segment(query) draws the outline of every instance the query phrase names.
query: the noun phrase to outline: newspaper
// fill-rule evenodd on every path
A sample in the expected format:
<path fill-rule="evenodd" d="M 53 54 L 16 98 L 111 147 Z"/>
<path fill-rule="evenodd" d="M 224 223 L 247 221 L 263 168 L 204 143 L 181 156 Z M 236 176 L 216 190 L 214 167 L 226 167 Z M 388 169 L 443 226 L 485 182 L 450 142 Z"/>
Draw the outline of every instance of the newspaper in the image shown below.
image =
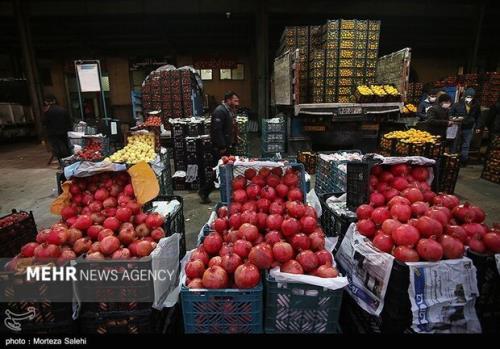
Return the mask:
<path fill-rule="evenodd" d="M 476 277 L 476 268 L 469 258 L 465 257 L 461 259 L 445 260 L 437 262 L 423 262 L 407 263 L 410 269 L 410 279 L 409 294 L 413 318 L 412 329 L 417 332 L 426 333 L 481 333 L 481 327 L 475 309 L 475 301 L 479 294 Z"/>
<path fill-rule="evenodd" d="M 382 253 L 373 246 L 368 239 L 357 232 L 355 223 L 352 223 L 348 229 L 339 249 L 335 257 L 340 269 L 348 279 L 349 283 L 347 291 L 360 307 L 372 315 L 379 316 L 383 309 L 385 296 L 394 260 L 393 256 L 386 253 Z"/>

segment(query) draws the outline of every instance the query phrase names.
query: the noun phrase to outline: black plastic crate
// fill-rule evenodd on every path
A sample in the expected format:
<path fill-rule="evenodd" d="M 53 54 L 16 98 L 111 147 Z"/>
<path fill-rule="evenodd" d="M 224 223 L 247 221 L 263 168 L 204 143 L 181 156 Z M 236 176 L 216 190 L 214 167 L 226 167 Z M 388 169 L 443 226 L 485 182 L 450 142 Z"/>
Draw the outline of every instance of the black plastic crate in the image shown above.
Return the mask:
<path fill-rule="evenodd" d="M 79 318 L 79 329 L 82 334 L 145 334 L 154 333 L 153 319 L 153 313 L 152 309 L 144 309 L 146 310 L 130 311 L 102 312 L 87 312 L 82 314 Z"/>
<path fill-rule="evenodd" d="M 319 286 L 300 283 L 289 282 L 289 283 L 278 282 L 268 274 L 266 276 L 265 300 L 266 304 L 265 319 L 265 333 L 339 333 L 339 318 L 342 299 L 343 289 L 336 290 L 332 290 Z"/>
<path fill-rule="evenodd" d="M 439 177 L 439 188 L 438 192 L 444 192 L 450 194 L 454 194 L 455 187 L 457 182 L 460 169 L 461 161 L 459 155 L 455 155 L 445 154 L 440 158 Z"/>
<path fill-rule="evenodd" d="M 187 136 L 190 137 L 196 137 L 200 136 L 204 134 L 204 123 L 202 122 L 192 122 L 187 125 Z"/>
<path fill-rule="evenodd" d="M 337 192 L 333 193 L 328 193 L 320 195 L 319 198 L 322 210 L 321 221 L 321 225 L 327 236 L 338 236 L 343 237 L 351 223 L 356 222 L 356 217 L 350 217 L 344 214 L 339 214 L 327 205 L 327 199 L 332 196 L 339 197 L 345 193 L 342 192 Z"/>
<path fill-rule="evenodd" d="M 34 241 L 37 233 L 37 229 L 33 214 L 31 211 L 29 213 L 25 211 L 18 211 L 13 208 L 11 213 L 0 218 L 0 220 L 6 220 L 5 225 L 0 228 L 0 256 L 4 258 L 13 257 L 19 253 L 21 247 L 28 242 Z M 17 220 L 9 221 L 12 219 L 17 217 Z"/>
<path fill-rule="evenodd" d="M 473 262 L 477 270 L 477 277 L 479 296 L 476 302 L 476 310 L 480 321 L 483 333 L 498 333 L 498 325 L 500 322 L 500 275 L 497 269 L 494 255 L 479 254 L 468 249 L 467 251 L 467 255 Z"/>
<path fill-rule="evenodd" d="M 173 182 L 174 190 L 177 191 L 182 191 L 186 190 L 186 186 L 185 177 L 173 177 Z"/>

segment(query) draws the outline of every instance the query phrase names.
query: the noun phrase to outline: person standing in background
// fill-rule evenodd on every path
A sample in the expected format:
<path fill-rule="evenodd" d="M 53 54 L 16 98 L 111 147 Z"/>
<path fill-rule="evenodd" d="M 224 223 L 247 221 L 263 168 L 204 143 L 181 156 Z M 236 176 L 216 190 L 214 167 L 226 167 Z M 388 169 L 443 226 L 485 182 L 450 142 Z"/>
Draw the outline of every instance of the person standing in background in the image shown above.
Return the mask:
<path fill-rule="evenodd" d="M 423 122 L 419 123 L 419 127 L 436 136 L 440 136 L 442 141 L 446 140 L 446 134 L 448 126 L 452 125 L 454 123 L 449 120 L 449 110 L 452 104 L 451 99 L 449 95 L 445 93 L 440 95 L 437 100 L 437 104 L 433 106 L 428 110 L 427 115 L 427 119 Z"/>
<path fill-rule="evenodd" d="M 437 97 L 436 97 L 438 90 L 433 88 L 429 92 L 427 97 L 422 101 L 420 103 L 418 107 L 417 114 L 419 121 L 423 121 L 427 119 L 427 112 L 432 106 L 436 104 Z"/>
<path fill-rule="evenodd" d="M 70 156 L 71 152 L 69 148 L 67 132 L 72 129 L 71 119 L 67 111 L 62 107 L 58 105 L 55 96 L 49 95 L 44 98 L 43 107 L 42 124 L 45 128 L 48 142 L 51 148 L 53 154 L 58 160 L 61 166 L 61 159 Z"/>
<path fill-rule="evenodd" d="M 212 145 L 213 165 L 214 167 L 221 157 L 229 154 L 229 149 L 233 146 L 235 142 L 233 129 L 236 109 L 239 105 L 239 97 L 233 90 L 225 93 L 223 102 L 215 108 L 214 112 L 212 113 L 210 135 Z M 204 184 L 199 190 L 199 194 L 202 204 L 206 204 L 210 203 L 209 196 L 214 187 L 214 173 L 212 173 L 212 178 L 207 178 Z"/>
<path fill-rule="evenodd" d="M 500 136 L 500 95 L 497 99 L 496 103 L 492 105 L 487 113 L 484 118 L 480 118 L 475 132 L 480 133 L 485 127 L 488 129 L 489 137 L 489 145 L 496 136 Z"/>
<path fill-rule="evenodd" d="M 460 152 L 462 166 L 466 166 L 468 159 L 470 144 L 474 133 L 474 129 L 479 120 L 481 115 L 481 111 L 479 103 L 475 100 L 475 90 L 472 88 L 468 88 L 464 93 L 464 98 L 452 106 L 450 110 L 450 117 L 463 117 L 461 124 L 461 142 L 455 147 L 453 147 L 452 152 Z"/>

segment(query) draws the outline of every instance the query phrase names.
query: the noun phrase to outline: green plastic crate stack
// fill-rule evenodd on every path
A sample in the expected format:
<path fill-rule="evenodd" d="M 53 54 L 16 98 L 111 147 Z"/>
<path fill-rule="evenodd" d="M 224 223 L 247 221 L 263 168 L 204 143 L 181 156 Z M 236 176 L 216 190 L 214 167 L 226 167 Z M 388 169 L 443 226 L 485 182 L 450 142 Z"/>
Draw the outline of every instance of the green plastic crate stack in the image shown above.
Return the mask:
<path fill-rule="evenodd" d="M 236 144 L 234 151 L 234 155 L 241 156 L 249 156 L 249 142 L 248 138 L 249 128 L 248 116 L 238 115 L 236 117 L 237 130 L 238 129 Z"/>

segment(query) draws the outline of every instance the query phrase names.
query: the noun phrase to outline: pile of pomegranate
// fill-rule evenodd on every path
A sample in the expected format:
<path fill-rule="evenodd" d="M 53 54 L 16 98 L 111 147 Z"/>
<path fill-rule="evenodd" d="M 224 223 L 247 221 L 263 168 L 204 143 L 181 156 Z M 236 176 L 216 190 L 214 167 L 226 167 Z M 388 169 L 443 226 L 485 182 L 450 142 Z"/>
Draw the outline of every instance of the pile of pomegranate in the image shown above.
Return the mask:
<path fill-rule="evenodd" d="M 89 260 L 116 259 L 134 259 L 148 256 L 155 248 L 158 241 L 165 236 L 164 226 L 164 218 L 158 213 L 147 213 L 143 212 L 141 205 L 136 201 L 129 174 L 125 171 L 105 173 L 83 178 L 74 178 L 69 190 L 71 195 L 70 204 L 61 209 L 61 221 L 46 229 L 39 231 L 36 237 L 36 242 L 30 242 L 22 247 L 20 253 L 14 260 L 13 267 L 17 258 L 29 258 L 33 257 L 35 261 L 45 259 L 56 259 L 61 263 L 86 253 Z"/>
<path fill-rule="evenodd" d="M 498 224 L 490 229 L 484 222 L 486 213 L 480 208 L 467 203 L 461 204 L 456 196 L 442 193 L 438 194 L 434 193 L 427 182 L 430 174 L 428 168 L 423 166 L 411 166 L 404 163 L 390 166 L 378 165 L 371 168 L 370 183 L 370 202 L 359 206 L 356 211 L 358 220 L 357 231 L 372 240 L 373 244 L 381 251 L 392 254 L 396 259 L 403 262 L 430 261 L 461 258 L 464 253 L 465 246 L 469 246 L 471 250 L 480 253 L 500 253 L 500 230 Z"/>
<path fill-rule="evenodd" d="M 211 225 L 212 230 L 204 239 L 202 244 L 194 251 L 185 267 L 187 287 L 215 289 L 222 288 L 253 288 L 260 282 L 260 271 L 279 266 L 281 272 L 296 274 L 306 274 L 324 278 L 333 278 L 338 276 L 338 272 L 334 266 L 331 253 L 325 249 L 325 234 L 319 226 L 315 209 L 303 203 L 304 194 L 299 188 L 299 174 L 292 169 L 288 169 L 283 173 L 281 166 L 271 169 L 264 167 L 258 171 L 249 167 L 245 172 L 232 180 L 232 203 L 228 206 L 220 206 L 217 211 L 217 217 Z"/>

